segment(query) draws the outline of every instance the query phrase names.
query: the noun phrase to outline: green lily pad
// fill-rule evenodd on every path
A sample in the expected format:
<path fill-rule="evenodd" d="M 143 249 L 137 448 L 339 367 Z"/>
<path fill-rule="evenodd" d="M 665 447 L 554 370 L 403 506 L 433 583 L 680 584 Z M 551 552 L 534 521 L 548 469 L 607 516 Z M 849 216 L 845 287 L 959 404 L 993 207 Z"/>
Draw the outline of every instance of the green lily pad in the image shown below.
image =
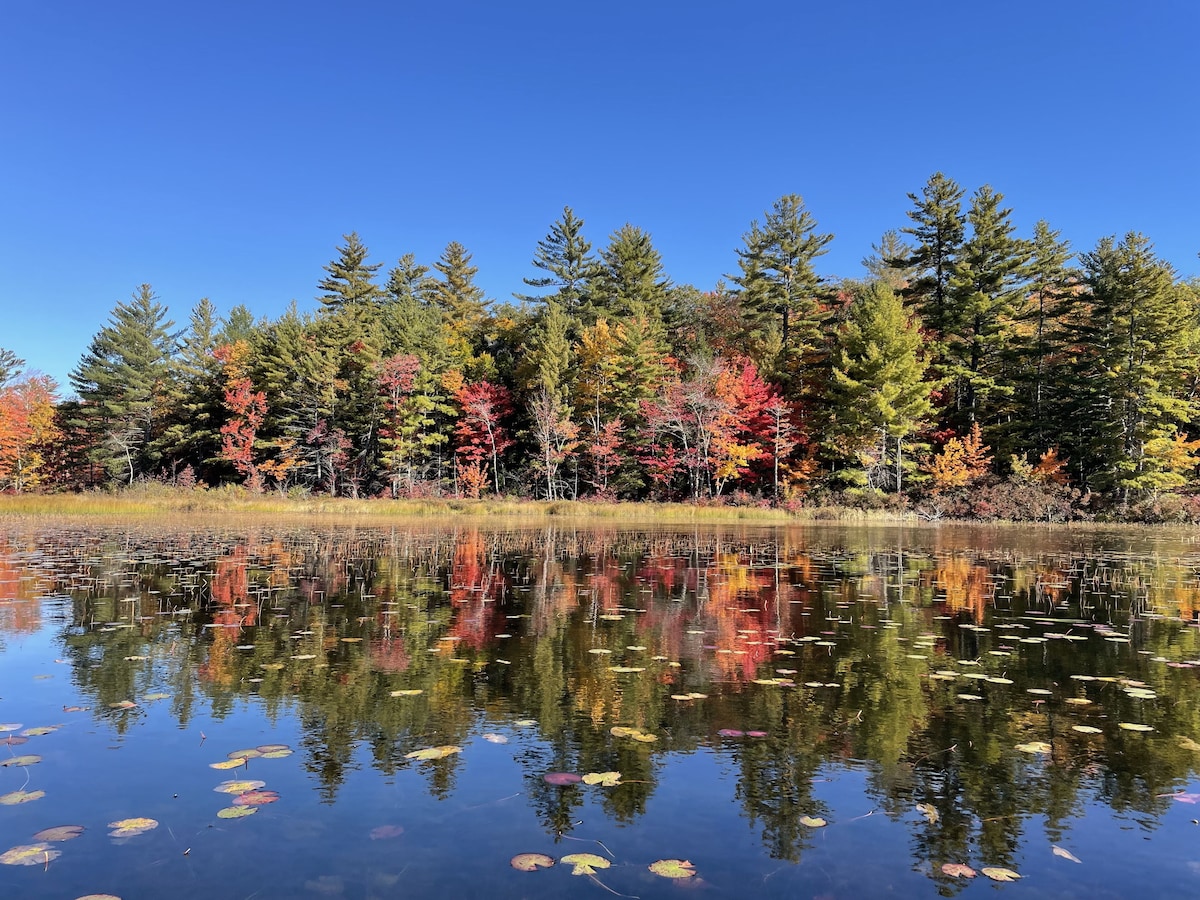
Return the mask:
<path fill-rule="evenodd" d="M 562 864 L 573 865 L 572 875 L 594 875 L 597 869 L 608 869 L 611 864 L 608 859 L 594 854 L 585 853 L 565 855 L 558 861 Z"/>
<path fill-rule="evenodd" d="M 60 726 L 41 726 L 28 728 L 21 732 L 22 736 L 30 737 L 33 736 L 43 736 L 57 731 Z"/>
<path fill-rule="evenodd" d="M 20 845 L 12 848 L 0 855 L 0 864 L 30 866 L 46 864 L 51 860 L 61 856 L 61 851 L 54 849 L 47 843 L 40 843 L 28 845 Z"/>
<path fill-rule="evenodd" d="M 219 770 L 228 770 L 244 766 L 248 761 L 244 758 L 231 758 L 218 762 L 209 764 L 209 767 Z"/>
<path fill-rule="evenodd" d="M 34 791 L 29 791 L 20 790 L 0 795 L 0 805 L 12 806 L 40 799 L 45 796 L 45 792 L 40 790 Z"/>
<path fill-rule="evenodd" d="M 621 784 L 620 780 L 621 776 L 620 772 L 611 771 L 600 773 L 588 773 L 582 776 L 583 783 L 590 785 L 598 785 L 606 787 L 612 787 Z"/>
<path fill-rule="evenodd" d="M 118 820 L 107 824 L 112 830 L 109 836 L 121 838 L 138 835 L 157 828 L 159 823 L 151 818 L 140 817 Z"/>
<path fill-rule="evenodd" d="M 1013 870 L 1002 867 L 985 867 L 981 869 L 982 874 L 995 881 L 1002 882 L 1010 882 L 1018 880 L 1022 877 Z"/>
<path fill-rule="evenodd" d="M 257 808 L 252 806 L 233 806 L 221 809 L 217 813 L 217 817 L 224 819 L 242 818 L 253 814 L 257 812 Z"/>
<path fill-rule="evenodd" d="M 696 873 L 693 865 L 689 860 L 669 859 L 663 859 L 650 864 L 648 868 L 653 873 L 662 877 L 673 879 L 680 879 L 694 877 Z"/>
<path fill-rule="evenodd" d="M 226 757 L 231 760 L 236 759 L 248 759 L 257 758 L 263 755 L 261 751 L 256 748 L 250 748 L 230 752 Z"/>
<path fill-rule="evenodd" d="M 23 767 L 33 765 L 42 761 L 42 757 L 37 755 L 23 755 L 9 758 L 0 763 L 0 767 Z"/>
<path fill-rule="evenodd" d="M 293 754 L 293 750 L 289 748 L 284 748 L 267 751 L 261 753 L 261 758 L 266 759 L 276 759 L 285 758 Z"/>
<path fill-rule="evenodd" d="M 453 754 L 460 753 L 462 748 L 454 745 L 444 745 L 442 746 L 422 749 L 408 753 L 405 758 L 421 760 L 437 760 Z"/>

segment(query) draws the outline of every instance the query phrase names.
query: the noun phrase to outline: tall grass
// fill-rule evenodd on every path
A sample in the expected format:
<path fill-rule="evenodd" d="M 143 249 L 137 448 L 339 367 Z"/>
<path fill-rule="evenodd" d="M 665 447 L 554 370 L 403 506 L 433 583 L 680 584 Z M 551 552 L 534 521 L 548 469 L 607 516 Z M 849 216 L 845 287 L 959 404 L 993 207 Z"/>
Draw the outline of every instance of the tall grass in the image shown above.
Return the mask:
<path fill-rule="evenodd" d="M 667 503 L 607 503 L 584 501 L 539 501 L 496 498 L 473 500 L 450 498 L 404 500 L 315 497 L 290 498 L 275 494 L 252 494 L 238 488 L 181 490 L 152 485 L 113 493 L 95 492 L 76 494 L 33 494 L 0 496 L 0 518 L 71 517 L 93 518 L 182 517 L 210 518 L 220 516 L 368 519 L 503 519 L 536 521 L 548 518 L 579 520 L 675 524 L 737 522 L 785 523 L 801 521 L 916 521 L 910 517 L 846 509 L 804 509 L 797 512 L 761 507 Z"/>

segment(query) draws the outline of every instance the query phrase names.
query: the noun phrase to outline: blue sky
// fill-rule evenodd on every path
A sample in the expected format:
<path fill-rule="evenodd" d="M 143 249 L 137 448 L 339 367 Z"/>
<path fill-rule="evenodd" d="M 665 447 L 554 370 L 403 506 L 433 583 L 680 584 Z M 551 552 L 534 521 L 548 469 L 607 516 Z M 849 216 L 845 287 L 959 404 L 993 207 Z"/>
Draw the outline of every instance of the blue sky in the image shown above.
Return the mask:
<path fill-rule="evenodd" d="M 0 69 L 4 137 L 0 142 L 0 343 L 62 383 L 115 304 L 148 281 L 179 324 L 205 295 L 222 311 L 243 303 L 257 315 L 277 316 L 294 298 L 302 310 L 315 308 L 315 287 L 343 234 L 355 229 L 385 269 L 406 251 L 431 264 L 451 239 L 470 248 L 489 296 L 505 300 L 522 287 L 536 245 L 567 204 L 580 215 L 595 246 L 627 220 L 651 232 L 672 279 L 706 289 L 735 267 L 735 249 L 749 224 L 784 193 L 802 193 L 820 228 L 837 236 L 817 266 L 824 276 L 859 276 L 859 262 L 885 229 L 905 226 L 908 197 L 939 169 L 970 190 L 986 182 L 1004 194 L 1023 233 L 1042 217 L 1083 251 L 1105 234 L 1143 231 L 1184 276 L 1200 273 L 1200 80 L 1194 67 L 1200 8 L 1193 0 L 1016 0 L 1003 4 L 961 2 L 627 2 L 240 2 L 18 1 L 6 6 Z"/>

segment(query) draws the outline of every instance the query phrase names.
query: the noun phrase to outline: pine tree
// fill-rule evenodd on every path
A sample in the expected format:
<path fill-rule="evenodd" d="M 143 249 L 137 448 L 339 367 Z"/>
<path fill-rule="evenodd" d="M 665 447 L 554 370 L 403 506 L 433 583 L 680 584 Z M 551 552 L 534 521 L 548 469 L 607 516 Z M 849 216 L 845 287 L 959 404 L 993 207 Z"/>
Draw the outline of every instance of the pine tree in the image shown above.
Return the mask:
<path fill-rule="evenodd" d="M 374 303 L 382 299 L 383 293 L 374 282 L 375 275 L 382 263 L 367 264 L 368 249 L 361 242 L 356 231 L 344 236 L 345 246 L 338 247 L 339 257 L 323 267 L 329 275 L 318 283 L 318 288 L 326 293 L 317 297 L 325 307 L 336 309 L 343 307 Z"/>
<path fill-rule="evenodd" d="M 913 267 L 906 262 L 912 255 L 914 248 L 902 239 L 899 232 L 890 228 L 882 236 L 879 242 L 871 246 L 872 253 L 860 261 L 872 280 L 882 281 L 895 291 L 901 291 L 907 288 L 915 273 Z"/>
<path fill-rule="evenodd" d="M 589 322 L 600 316 L 619 321 L 633 317 L 643 317 L 665 338 L 663 314 L 671 284 L 665 274 L 661 256 L 653 245 L 651 235 L 636 226 L 626 223 L 611 235 L 609 243 L 601 253 L 602 268 L 591 300 Z"/>
<path fill-rule="evenodd" d="M 459 242 L 450 242 L 435 267 L 442 277 L 434 283 L 432 290 L 433 302 L 441 313 L 442 325 L 451 356 L 451 365 L 469 376 L 479 369 L 487 366 L 487 361 L 480 360 L 490 301 L 473 281 L 479 269 L 471 264 L 471 254 Z"/>
<path fill-rule="evenodd" d="M 958 327 L 950 301 L 950 282 L 953 265 L 963 241 L 965 230 L 965 218 L 961 211 L 961 201 L 965 191 L 955 182 L 938 171 L 927 181 L 920 198 L 911 193 L 907 196 L 916 206 L 906 214 L 915 224 L 901 230 L 917 239 L 917 245 L 911 254 L 892 259 L 893 266 L 912 270 L 915 274 L 903 294 L 916 308 L 935 345 L 935 357 L 941 356 L 936 344 Z"/>
<path fill-rule="evenodd" d="M 175 363 L 165 387 L 167 414 L 167 423 L 158 443 L 172 472 L 176 474 L 188 466 L 204 481 L 210 480 L 210 470 L 220 451 L 219 421 L 222 416 L 220 364 L 213 354 L 219 343 L 218 332 L 222 330 L 215 308 L 208 298 L 202 298 L 192 310 L 187 330 L 182 334 Z"/>
<path fill-rule="evenodd" d="M 811 354 L 823 345 L 824 310 L 818 295 L 821 282 L 813 267 L 814 259 L 823 254 L 834 235 L 817 233 L 815 220 L 799 195 L 790 194 L 777 199 L 761 227 L 756 220 L 743 237 L 744 247 L 738 250 L 740 274 L 733 279 L 740 289 L 744 313 L 750 321 L 757 342 L 775 355 L 775 359 L 762 359 L 764 369 L 782 381 L 792 382 L 793 394 L 803 395 L 803 378 L 797 372 Z"/>
<path fill-rule="evenodd" d="M 19 358 L 10 350 L 0 347 L 0 388 L 3 388 L 6 384 L 19 378 L 25 364 L 25 360 Z"/>
<path fill-rule="evenodd" d="M 972 236 L 962 245 L 952 263 L 949 285 L 950 321 L 954 326 L 940 333 L 945 350 L 944 373 L 951 377 L 953 426 L 962 433 L 978 420 L 986 427 L 996 425 L 1011 393 L 1016 373 L 1005 369 L 1011 358 L 1006 352 L 1014 338 L 1014 324 L 1023 304 L 1026 267 L 1032 253 L 1027 241 L 1013 237 L 1014 228 L 1009 220 L 1011 210 L 999 207 L 1003 196 L 985 185 L 974 193 L 967 217 Z"/>
<path fill-rule="evenodd" d="M 571 389 L 573 354 L 568 335 L 569 322 L 561 303 L 555 299 L 549 299 L 544 310 L 539 314 L 525 357 L 526 369 L 529 373 L 529 396 L 534 397 L 544 394 L 563 406 L 567 405 Z"/>
<path fill-rule="evenodd" d="M 513 295 L 519 300 L 528 302 L 557 301 L 565 315 L 571 320 L 580 320 L 589 306 L 589 295 L 601 271 L 599 262 L 592 253 L 592 245 L 582 234 L 584 221 L 576 217 L 572 209 L 567 205 L 561 218 L 553 224 L 547 236 L 539 242 L 532 264 L 547 275 L 522 279 L 529 287 L 541 289 L 552 288 L 554 293 L 546 295 Z"/>
<path fill-rule="evenodd" d="M 1189 389 L 1198 342 L 1197 308 L 1193 294 L 1175 281 L 1172 267 L 1157 257 L 1147 237 L 1131 232 L 1119 243 L 1104 237 L 1093 251 L 1082 256 L 1091 315 L 1077 324 L 1076 342 L 1081 351 L 1074 367 L 1073 388 L 1078 398 L 1066 431 L 1074 438 L 1067 455 L 1077 457 L 1083 485 L 1118 494 L 1125 505 L 1138 496 L 1181 485 L 1184 473 L 1172 470 L 1170 449 L 1181 427 L 1193 420 L 1196 409 Z"/>
<path fill-rule="evenodd" d="M 160 457 L 154 442 L 161 432 L 166 410 L 164 390 L 174 350 L 174 339 L 169 329 L 173 325 L 148 284 L 142 284 L 127 302 L 117 304 L 110 316 L 109 324 L 94 336 L 87 352 L 69 377 L 81 401 L 79 425 L 92 437 L 94 460 L 113 477 L 132 484 L 137 476 L 152 473 Z"/>
<path fill-rule="evenodd" d="M 834 447 L 838 454 L 861 460 L 869 487 L 902 489 L 905 466 L 904 444 L 925 422 L 932 410 L 930 395 L 933 386 L 925 379 L 926 363 L 921 353 L 922 339 L 919 328 L 889 285 L 875 280 L 855 297 L 848 320 L 840 333 L 833 368 Z"/>

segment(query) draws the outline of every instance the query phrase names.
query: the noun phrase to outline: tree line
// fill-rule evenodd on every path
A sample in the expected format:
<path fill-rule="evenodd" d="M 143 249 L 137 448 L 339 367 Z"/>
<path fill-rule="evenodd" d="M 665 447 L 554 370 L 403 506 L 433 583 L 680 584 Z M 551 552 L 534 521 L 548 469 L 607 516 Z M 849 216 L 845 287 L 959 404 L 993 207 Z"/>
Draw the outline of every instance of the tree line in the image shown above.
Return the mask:
<path fill-rule="evenodd" d="M 453 241 L 430 266 L 405 253 L 385 274 L 356 233 L 347 235 L 318 283 L 318 309 L 258 319 L 243 305 L 223 317 L 203 298 L 178 330 L 148 284 L 117 305 L 70 375 L 74 396 L 63 400 L 51 378 L 23 374 L 15 352 L 0 349 L 0 483 L 6 491 L 75 490 L 154 479 L 185 487 L 239 483 L 250 489 L 393 498 L 503 493 L 545 498 L 659 499 L 914 508 L 923 514 L 1057 519 L 1101 513 L 1153 518 L 1192 517 L 1200 507 L 1192 498 L 1200 441 L 1191 439 L 1197 400 L 1200 283 L 1181 279 L 1141 233 L 1107 238 L 1079 255 L 1044 220 L 1020 237 L 1000 194 L 985 185 L 971 193 L 938 172 L 911 199 L 907 226 L 885 233 L 865 259 L 863 279 L 822 279 L 813 264 L 831 242 L 799 195 L 784 195 L 745 231 L 728 279 L 707 290 L 672 282 L 648 232 L 626 223 L 597 251 L 569 206 L 534 249 L 531 274 L 511 303 L 486 298 L 469 250 Z"/>

